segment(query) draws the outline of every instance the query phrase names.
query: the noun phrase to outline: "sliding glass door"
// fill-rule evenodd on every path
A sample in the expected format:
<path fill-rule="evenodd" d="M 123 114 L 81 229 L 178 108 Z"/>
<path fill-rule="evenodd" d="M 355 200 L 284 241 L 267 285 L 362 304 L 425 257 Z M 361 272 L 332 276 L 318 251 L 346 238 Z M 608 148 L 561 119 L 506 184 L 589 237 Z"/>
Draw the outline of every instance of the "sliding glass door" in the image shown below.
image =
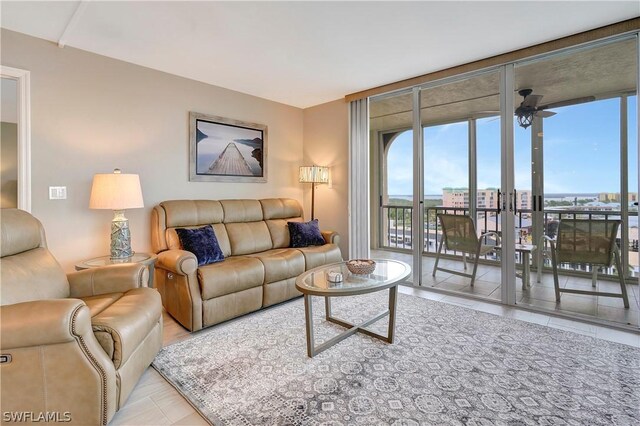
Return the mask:
<path fill-rule="evenodd" d="M 380 170 L 373 185 L 376 204 L 372 212 L 378 226 L 374 238 L 376 255 L 401 258 L 413 264 L 413 284 L 442 292 L 616 323 L 639 326 L 639 295 L 637 281 L 640 265 L 638 253 L 638 42 L 634 35 L 500 66 L 468 75 L 452 77 L 371 99 L 371 127 L 374 157 L 373 170 Z M 553 274 L 552 247 L 561 220 L 586 220 L 621 223 L 614 242 L 620 253 L 620 264 L 594 266 L 585 261 L 559 261 Z M 621 289 L 620 276 L 624 280 L 630 308 L 621 297 L 609 297 Z M 579 289 L 598 291 L 607 295 L 577 294 Z"/>
<path fill-rule="evenodd" d="M 515 175 L 531 192 L 531 203 L 517 213 L 522 219 L 516 229 L 522 242 L 537 246 L 528 266 L 536 271 L 536 279 L 531 287 L 518 289 L 517 302 L 526 306 L 627 325 L 639 325 L 636 275 L 638 269 L 637 154 L 637 109 L 638 48 L 636 36 L 555 54 L 517 64 L 515 68 Z M 597 251 L 598 241 L 604 237 L 595 233 L 596 226 L 620 223 L 615 240 L 620 260 L 619 265 L 614 261 L 606 265 L 590 263 L 581 253 L 579 245 L 584 241 L 588 250 Z M 558 225 L 583 223 L 586 228 L 570 235 L 575 246 L 563 256 L 574 261 L 558 259 L 554 273 L 551 240 L 558 237 Z M 627 298 L 610 296 L 624 294 L 621 281 L 625 282 Z M 606 297 L 590 293 L 597 293 L 610 293 Z M 520 257 L 520 266 L 525 268 Z"/>
<path fill-rule="evenodd" d="M 500 183 L 500 117 L 499 82 L 500 74 L 497 70 L 422 88 L 421 93 L 421 125 L 423 138 L 424 172 L 422 179 L 425 195 L 423 272 L 421 285 L 436 289 L 501 301 L 501 211 L 498 205 L 501 192 Z M 464 226 L 466 220 L 469 228 L 461 232 L 458 228 Z"/>
<path fill-rule="evenodd" d="M 377 247 L 385 251 L 377 255 L 400 258 L 412 263 L 414 272 L 413 281 L 414 285 L 502 301 L 501 243 L 502 234 L 501 221 L 501 127 L 499 89 L 500 70 L 495 70 L 467 78 L 461 78 L 371 100 L 370 125 L 374 150 L 372 169 L 381 171 L 374 181 L 374 197 L 378 202 L 372 213 L 377 219 Z M 465 251 L 445 238 L 442 215 L 451 215 L 469 219 L 473 230 L 466 236 L 474 247 Z M 476 247 L 482 252 L 476 260 Z"/>

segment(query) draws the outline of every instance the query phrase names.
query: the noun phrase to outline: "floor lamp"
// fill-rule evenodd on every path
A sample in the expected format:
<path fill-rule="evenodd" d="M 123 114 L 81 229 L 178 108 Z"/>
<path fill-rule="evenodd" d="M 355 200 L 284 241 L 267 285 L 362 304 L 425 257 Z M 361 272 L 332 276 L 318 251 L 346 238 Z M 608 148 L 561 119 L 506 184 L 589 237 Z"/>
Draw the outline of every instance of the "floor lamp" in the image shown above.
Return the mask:
<path fill-rule="evenodd" d="M 299 172 L 299 183 L 312 183 L 311 202 L 311 220 L 315 220 L 314 213 L 314 209 L 315 187 L 317 184 L 328 183 L 329 181 L 329 168 L 327 167 L 317 166 L 301 166 Z"/>

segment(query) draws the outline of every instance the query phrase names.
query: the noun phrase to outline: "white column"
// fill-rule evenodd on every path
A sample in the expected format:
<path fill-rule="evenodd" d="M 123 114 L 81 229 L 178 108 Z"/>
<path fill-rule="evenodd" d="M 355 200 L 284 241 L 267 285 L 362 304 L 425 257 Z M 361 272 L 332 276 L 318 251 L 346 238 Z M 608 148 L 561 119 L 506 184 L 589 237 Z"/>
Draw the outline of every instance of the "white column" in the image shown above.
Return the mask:
<path fill-rule="evenodd" d="M 476 229 L 480 229 L 477 223 L 477 194 L 478 190 L 477 185 L 477 120 L 474 118 L 470 118 L 467 123 L 468 127 L 468 176 L 469 198 L 469 214 L 473 221 L 476 225 Z"/>
<path fill-rule="evenodd" d="M 625 278 L 628 274 L 629 254 L 629 237 L 628 212 L 629 208 L 628 171 L 628 118 L 627 95 L 620 96 L 620 179 L 621 217 L 622 221 L 621 232 L 621 260 Z"/>
<path fill-rule="evenodd" d="M 545 225 L 544 220 L 544 164 L 543 166 L 544 157 L 543 152 L 544 146 L 543 142 L 544 138 L 544 119 L 540 117 L 534 117 L 531 128 L 531 153 L 532 163 L 531 167 L 532 179 L 532 207 L 537 206 L 537 211 L 533 211 L 532 216 L 532 244 L 537 245 L 539 249 L 534 252 L 534 265 L 541 265 L 542 257 L 542 248 L 541 239 L 544 234 L 544 229 Z M 538 277 L 542 273 L 538 270 Z M 525 190 L 525 188 L 520 189 Z"/>
<path fill-rule="evenodd" d="M 368 98 L 350 102 L 349 171 L 349 258 L 370 258 L 370 153 L 369 130 Z"/>
<path fill-rule="evenodd" d="M 424 248 L 424 154 L 423 130 L 421 120 L 421 90 L 418 88 L 414 88 L 412 94 L 413 146 L 413 171 L 414 169 L 412 224 L 412 250 L 413 256 L 412 279 L 412 284 L 416 286 L 421 285 L 422 269 L 422 255 Z"/>
<path fill-rule="evenodd" d="M 514 103 L 514 67 L 512 63 L 501 67 L 500 85 L 501 127 L 501 160 L 502 168 L 501 179 L 502 197 L 503 209 L 501 215 L 502 246 L 501 255 L 501 270 L 502 274 L 501 287 L 501 295 L 502 303 L 513 305 L 516 301 L 515 278 L 515 222 L 513 193 L 514 189 L 514 148 L 513 144 L 514 136 L 513 123 Z"/>

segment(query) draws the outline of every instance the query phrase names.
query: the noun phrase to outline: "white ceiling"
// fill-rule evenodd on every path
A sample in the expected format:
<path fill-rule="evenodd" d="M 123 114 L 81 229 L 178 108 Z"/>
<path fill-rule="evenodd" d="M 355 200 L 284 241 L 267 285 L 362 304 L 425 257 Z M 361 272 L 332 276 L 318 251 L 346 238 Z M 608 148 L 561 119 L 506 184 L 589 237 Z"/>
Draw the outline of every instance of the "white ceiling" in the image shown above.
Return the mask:
<path fill-rule="evenodd" d="M 65 39 L 67 45 L 133 63 L 302 108 L 337 99 L 354 92 L 479 59 L 639 16 L 640 8 L 638 1 L 526 1 L 500 2 L 180 2 L 88 1 L 82 8 L 75 25 L 68 29 Z M 80 2 L 11 2 L 1 1 L 1 27 L 57 42 L 65 31 Z"/>

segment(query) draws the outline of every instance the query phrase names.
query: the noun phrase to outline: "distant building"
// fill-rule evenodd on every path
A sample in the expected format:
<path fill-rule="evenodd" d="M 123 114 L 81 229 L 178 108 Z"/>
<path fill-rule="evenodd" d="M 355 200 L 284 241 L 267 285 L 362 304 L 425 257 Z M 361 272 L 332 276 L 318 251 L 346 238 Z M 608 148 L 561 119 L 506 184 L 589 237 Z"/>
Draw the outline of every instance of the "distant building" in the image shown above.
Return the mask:
<path fill-rule="evenodd" d="M 469 199 L 468 188 L 443 188 L 443 206 L 447 207 L 451 207 L 460 208 L 468 207 L 469 203 Z"/>
<path fill-rule="evenodd" d="M 604 192 L 598 194 L 598 201 L 604 203 L 621 203 L 621 193 L 608 193 Z M 638 201 L 638 194 L 635 192 L 628 192 L 628 202 L 634 202 Z"/>
<path fill-rule="evenodd" d="M 443 188 L 443 207 L 469 208 L 469 192 L 468 188 Z M 477 208 L 495 209 L 498 208 L 498 196 L 499 190 L 495 188 L 488 188 L 477 190 Z M 531 191 L 518 191 L 516 204 L 518 209 L 532 209 L 532 198 Z"/>
<path fill-rule="evenodd" d="M 599 193 L 598 196 L 598 201 L 602 203 L 615 202 L 619 202 L 620 198 L 620 194 L 618 193 Z"/>

